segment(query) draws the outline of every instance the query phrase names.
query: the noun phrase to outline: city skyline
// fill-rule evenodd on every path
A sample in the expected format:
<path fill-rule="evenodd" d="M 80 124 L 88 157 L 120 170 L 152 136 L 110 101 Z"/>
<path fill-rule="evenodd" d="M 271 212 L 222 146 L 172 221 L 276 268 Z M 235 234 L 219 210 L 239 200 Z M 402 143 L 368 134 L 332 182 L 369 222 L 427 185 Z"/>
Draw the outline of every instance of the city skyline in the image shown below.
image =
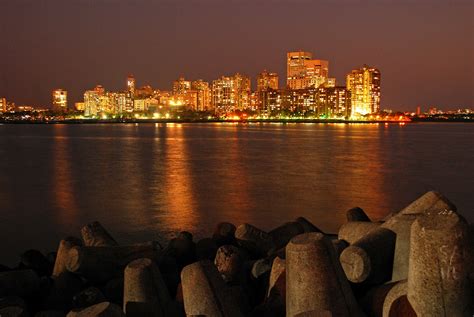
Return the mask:
<path fill-rule="evenodd" d="M 67 89 L 69 105 L 81 100 L 83 92 L 99 83 L 111 90 L 122 90 L 124 76 L 132 72 L 138 80 L 138 86 L 150 85 L 162 89 L 171 90 L 172 81 L 182 76 L 192 79 L 201 78 L 209 82 L 223 75 L 239 73 L 251 76 L 253 88 L 257 74 L 264 69 L 278 73 L 280 87 L 285 83 L 286 53 L 293 50 L 311 51 L 318 58 L 329 61 L 331 77 L 335 77 L 338 83 L 344 83 L 348 72 L 367 63 L 383 71 L 382 107 L 405 111 L 421 107 L 436 106 L 447 110 L 462 107 L 472 107 L 474 98 L 473 42 L 474 23 L 471 17 L 474 3 L 466 1 L 421 1 L 414 3 L 403 1 L 397 3 L 368 1 L 362 5 L 349 1 L 324 2 L 312 3 L 308 1 L 244 1 L 221 4 L 212 0 L 202 2 L 166 1 L 156 2 L 142 0 L 131 3 L 119 0 L 79 1 L 74 0 L 66 3 L 55 0 L 39 1 L 21 0 L 17 1 L 5 0 L 0 5 L 0 10 L 6 13 L 0 21 L 0 36 L 7 44 L 0 52 L 0 95 L 19 104 L 51 105 L 51 90 L 58 88 Z"/>

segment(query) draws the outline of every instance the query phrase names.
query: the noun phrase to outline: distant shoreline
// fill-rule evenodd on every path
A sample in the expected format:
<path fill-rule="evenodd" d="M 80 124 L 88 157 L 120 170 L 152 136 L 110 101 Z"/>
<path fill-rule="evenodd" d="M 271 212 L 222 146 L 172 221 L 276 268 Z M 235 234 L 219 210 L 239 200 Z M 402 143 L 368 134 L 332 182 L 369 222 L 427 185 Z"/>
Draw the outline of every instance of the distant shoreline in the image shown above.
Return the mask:
<path fill-rule="evenodd" d="M 355 121 L 353 120 L 331 119 L 258 119 L 236 120 L 223 120 L 217 119 L 213 120 L 205 119 L 201 120 L 197 119 L 109 119 L 105 120 L 97 119 L 82 119 L 60 120 L 39 121 L 29 120 L 0 120 L 0 124 L 118 124 L 155 123 L 229 123 L 280 123 L 284 124 L 291 123 L 333 123 L 356 124 L 379 124 L 383 123 L 392 124 L 421 123 L 425 122 L 446 123 L 474 123 L 474 120 L 466 119 L 444 119 L 422 118 L 415 118 L 410 121 L 400 121 L 380 120 L 376 121 L 362 120 Z"/>

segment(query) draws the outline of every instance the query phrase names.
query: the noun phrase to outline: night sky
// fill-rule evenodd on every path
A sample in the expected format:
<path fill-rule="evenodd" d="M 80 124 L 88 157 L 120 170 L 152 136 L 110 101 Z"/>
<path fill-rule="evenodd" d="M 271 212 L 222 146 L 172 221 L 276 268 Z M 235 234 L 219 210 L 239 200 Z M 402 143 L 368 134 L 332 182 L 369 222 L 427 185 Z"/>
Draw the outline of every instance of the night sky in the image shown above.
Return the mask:
<path fill-rule="evenodd" d="M 382 108 L 413 110 L 418 104 L 425 108 L 433 105 L 445 109 L 474 106 L 474 1 L 403 0 L 355 1 L 244 0 L 240 1 L 195 0 L 0 0 L 0 95 L 19 104 L 50 105 L 51 89 L 62 87 L 69 91 L 69 105 L 81 100 L 83 91 L 101 83 L 108 90 L 124 89 L 126 76 L 130 73 L 136 75 L 138 87 L 147 84 L 163 90 L 170 89 L 173 80 L 182 75 L 190 79 L 202 78 L 210 81 L 222 75 L 240 72 L 251 76 L 254 89 L 256 74 L 265 68 L 279 73 L 281 85 L 286 75 L 286 52 L 299 49 L 312 52 L 315 58 L 329 59 L 330 76 L 337 78 L 338 84 L 345 85 L 345 75 L 352 69 L 365 63 L 379 68 L 382 74 Z"/>

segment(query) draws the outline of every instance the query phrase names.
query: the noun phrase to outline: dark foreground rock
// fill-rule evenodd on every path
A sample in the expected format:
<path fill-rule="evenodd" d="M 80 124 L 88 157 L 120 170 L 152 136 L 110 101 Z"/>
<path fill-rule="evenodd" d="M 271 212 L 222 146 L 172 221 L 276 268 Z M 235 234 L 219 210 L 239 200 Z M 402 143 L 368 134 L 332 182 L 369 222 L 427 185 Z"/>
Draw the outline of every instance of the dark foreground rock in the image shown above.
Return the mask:
<path fill-rule="evenodd" d="M 392 213 L 382 221 L 373 221 L 359 206 L 346 211 L 347 222 L 340 227 L 337 235 L 324 233 L 306 218 L 300 217 L 267 231 L 249 224 L 219 223 L 209 235 L 195 242 L 191 232 L 181 231 L 163 247 L 154 241 L 130 245 L 122 245 L 97 221 L 84 226 L 80 233 L 81 238 L 67 237 L 60 241 L 56 252 L 44 253 L 33 249 L 20 253 L 19 264 L 13 269 L 0 264 L 0 316 L 35 316 L 42 317 L 79 316 L 83 317 L 106 316 L 374 316 L 400 317 L 423 316 L 473 316 L 474 290 L 474 225 L 468 223 L 457 211 L 453 203 L 439 193 L 431 191 L 423 195 L 398 212 Z"/>

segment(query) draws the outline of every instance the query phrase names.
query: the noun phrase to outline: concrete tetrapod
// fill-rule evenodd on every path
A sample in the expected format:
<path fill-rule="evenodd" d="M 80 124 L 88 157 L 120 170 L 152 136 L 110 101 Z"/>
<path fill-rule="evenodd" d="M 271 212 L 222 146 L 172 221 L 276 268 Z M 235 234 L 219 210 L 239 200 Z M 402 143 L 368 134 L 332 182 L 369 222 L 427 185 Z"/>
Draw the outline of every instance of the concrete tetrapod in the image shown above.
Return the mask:
<path fill-rule="evenodd" d="M 295 236 L 304 232 L 304 227 L 298 222 L 288 222 L 270 231 L 269 234 L 272 238 L 274 242 L 276 250 L 283 247 Z"/>
<path fill-rule="evenodd" d="M 81 229 L 81 233 L 83 241 L 85 246 L 116 246 L 119 244 L 113 238 L 99 222 L 95 221 L 85 226 Z"/>
<path fill-rule="evenodd" d="M 255 252 L 261 255 L 266 255 L 270 250 L 275 249 L 275 245 L 271 236 L 267 233 L 249 224 L 245 223 L 237 227 L 235 232 L 235 236 L 239 243 L 244 247 L 253 252 Z"/>
<path fill-rule="evenodd" d="M 341 264 L 347 277 L 351 282 L 358 283 L 365 282 L 369 284 L 378 284 L 391 280 L 396 234 L 392 231 L 384 228 L 377 228 L 342 251 L 340 258 Z"/>
<path fill-rule="evenodd" d="M 425 213 L 434 212 L 445 210 L 456 210 L 456 207 L 445 197 L 439 193 L 434 191 L 429 191 L 415 200 L 406 207 L 382 224 L 382 227 L 389 229 L 396 233 L 396 240 L 394 258 L 392 277 L 391 281 L 395 281 L 406 280 L 408 275 L 408 265 L 410 245 L 411 225 L 417 218 L 419 216 Z"/>
<path fill-rule="evenodd" d="M 401 282 L 390 283 L 379 285 L 373 288 L 366 293 L 360 302 L 364 310 L 368 316 L 375 317 L 383 316 L 388 317 L 417 317 L 407 299 L 407 281 L 399 281 Z"/>
<path fill-rule="evenodd" d="M 319 312 L 329 311 L 333 316 L 359 316 L 361 313 L 353 295 L 348 282 L 342 270 L 334 249 L 329 239 L 320 233 L 306 233 L 294 237 L 289 243 L 286 248 L 286 315 L 292 317 L 304 313 L 307 315 L 312 311 Z"/>
<path fill-rule="evenodd" d="M 214 262 L 215 265 L 225 282 L 232 282 L 237 280 L 240 273 L 242 269 L 244 262 L 244 258 L 241 251 L 236 247 L 232 245 L 225 245 L 220 247 L 217 251 Z"/>
<path fill-rule="evenodd" d="M 213 263 L 207 260 L 203 260 L 184 267 L 181 273 L 182 287 L 185 311 L 187 316 L 199 316 L 199 315 L 220 317 L 235 316 L 243 316 L 231 295 L 231 294 Z"/>
<path fill-rule="evenodd" d="M 70 249 L 76 246 L 82 246 L 82 242 L 79 238 L 69 237 L 60 241 L 56 257 L 53 271 L 52 276 L 55 277 L 59 276 L 63 272 L 67 271 L 66 264 L 69 257 L 69 253 Z"/>
<path fill-rule="evenodd" d="M 358 207 L 356 207 L 349 209 L 346 213 L 346 217 L 348 222 L 356 221 L 367 222 L 371 222 L 370 218 L 367 215 L 362 208 Z"/>
<path fill-rule="evenodd" d="M 124 273 L 124 285 L 123 310 L 127 316 L 169 316 L 171 312 L 168 309 L 171 299 L 167 288 L 160 271 L 153 261 L 147 258 L 142 258 L 133 261 L 126 266 Z"/>
<path fill-rule="evenodd" d="M 338 234 L 338 239 L 344 240 L 350 244 L 355 242 L 363 237 L 372 231 L 380 227 L 380 223 L 361 221 L 353 221 L 343 224 L 340 228 Z"/>
<path fill-rule="evenodd" d="M 91 281 L 98 282 L 104 282 L 116 277 L 122 276 L 125 266 L 132 261 L 141 258 L 157 259 L 158 255 L 158 245 L 153 242 L 139 244 L 126 246 L 102 247 L 73 247 L 69 252 L 69 256 L 66 265 L 67 269 L 71 272 L 81 274 Z"/>
<path fill-rule="evenodd" d="M 411 239 L 408 281 L 408 299 L 418 316 L 473 316 L 468 275 L 468 224 L 462 217 L 452 211 L 439 211 L 421 215 L 413 224 L 411 230 Z"/>

